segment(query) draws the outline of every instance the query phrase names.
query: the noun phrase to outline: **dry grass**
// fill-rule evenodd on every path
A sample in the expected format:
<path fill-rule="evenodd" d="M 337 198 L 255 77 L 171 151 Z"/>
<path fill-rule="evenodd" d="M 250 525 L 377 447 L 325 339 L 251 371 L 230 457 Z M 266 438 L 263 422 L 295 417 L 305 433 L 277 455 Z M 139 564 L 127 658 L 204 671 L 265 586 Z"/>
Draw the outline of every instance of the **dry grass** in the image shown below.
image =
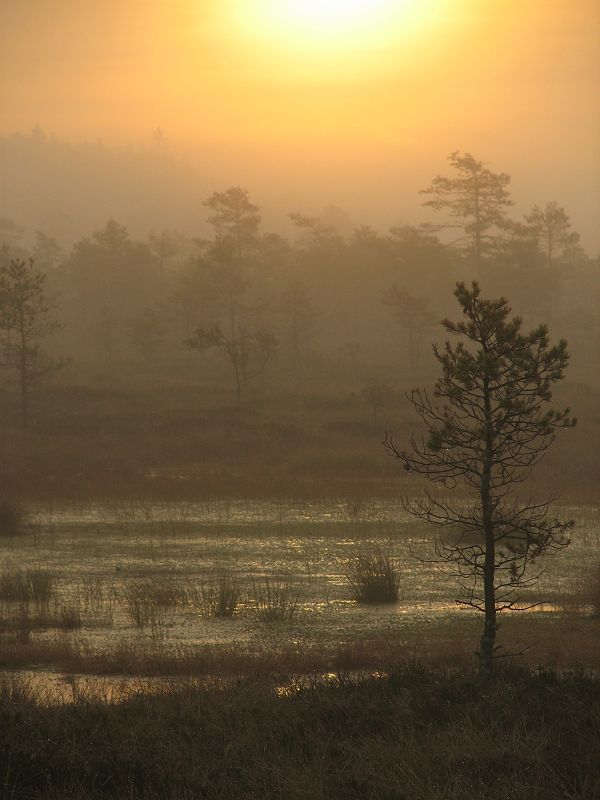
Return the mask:
<path fill-rule="evenodd" d="M 0 481 L 6 495 L 18 502 L 36 499 L 121 497 L 126 498 L 295 497 L 394 497 L 420 488 L 419 480 L 407 475 L 377 447 L 382 433 L 365 424 L 365 411 L 354 380 L 345 375 L 334 381 L 335 365 L 329 365 L 321 378 L 299 393 L 297 386 L 278 384 L 265 396 L 252 398 L 242 407 L 235 407 L 226 384 L 196 383 L 183 372 L 175 379 L 158 375 L 141 379 L 134 374 L 111 375 L 99 386 L 91 373 L 82 377 L 84 393 L 66 385 L 46 393 L 36 412 L 35 431 L 26 439 L 6 420 L 0 420 L 4 455 L 0 470 Z M 590 389 L 578 393 L 576 410 L 581 424 L 559 442 L 537 472 L 541 489 L 558 488 L 563 496 L 590 502 L 598 502 L 600 431 L 597 420 L 598 393 Z M 385 426 L 402 437 L 414 427 L 408 402 L 400 398 Z M 176 515 L 160 524 L 166 534 L 189 531 L 188 520 Z M 399 394 L 411 388 L 418 377 L 407 373 L 399 379 Z M 566 403 L 571 402 L 573 389 L 565 385 Z M 418 378 L 427 385 L 427 375 Z"/>
<path fill-rule="evenodd" d="M 21 642 L 11 631 L 0 632 L 0 667 L 16 669 L 29 668 L 53 668 L 66 674 L 154 676 L 180 675 L 245 676 L 264 674 L 299 675 L 313 672 L 383 670 L 402 662 L 421 663 L 442 668 L 475 669 L 475 653 L 480 627 L 479 618 L 448 625 L 425 625 L 403 641 L 395 633 L 383 631 L 373 636 L 365 635 L 346 640 L 292 643 L 288 641 L 223 645 L 171 643 L 157 635 L 150 642 L 128 643 L 122 641 L 112 647 L 84 646 L 67 638 L 38 640 L 33 637 Z M 560 670 L 593 669 L 600 663 L 600 629 L 598 619 L 590 616 L 563 615 L 546 621 L 538 614 L 516 617 L 503 624 L 501 654 L 524 652 L 522 657 L 507 660 L 535 667 L 544 664 Z"/>
<path fill-rule="evenodd" d="M 400 800 L 465 800 L 470 797 L 485 800 L 590 800 L 600 794 L 600 763 L 597 752 L 600 723 L 600 681 L 581 674 L 564 676 L 553 673 L 512 669 L 484 682 L 472 673 L 434 671 L 415 665 L 399 665 L 389 676 L 355 677 L 340 673 L 325 680 L 306 678 L 283 688 L 266 678 L 203 685 L 196 680 L 185 684 L 162 683 L 149 688 L 133 687 L 121 703 L 74 686 L 70 705 L 48 705 L 45 694 L 29 682 L 4 682 L 0 687 L 0 772 L 6 797 L 96 800 L 145 798 L 149 800 L 222 800 Z"/>

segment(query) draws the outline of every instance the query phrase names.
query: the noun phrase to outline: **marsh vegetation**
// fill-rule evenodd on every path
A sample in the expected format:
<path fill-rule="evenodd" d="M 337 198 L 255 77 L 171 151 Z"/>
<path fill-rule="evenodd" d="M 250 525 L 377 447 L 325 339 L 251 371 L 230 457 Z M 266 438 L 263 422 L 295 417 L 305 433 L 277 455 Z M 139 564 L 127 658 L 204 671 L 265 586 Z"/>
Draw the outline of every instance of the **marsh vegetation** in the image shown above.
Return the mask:
<path fill-rule="evenodd" d="M 411 520 L 398 503 L 389 501 L 312 503 L 215 502 L 211 503 L 76 504 L 53 509 L 38 507 L 26 532 L 17 538 L 3 540 L 0 579 L 0 663 L 15 669 L 41 667 L 67 677 L 69 673 L 106 674 L 230 674 L 272 668 L 302 672 L 310 670 L 387 668 L 397 657 L 435 663 L 469 663 L 475 649 L 477 614 L 455 607 L 456 588 L 453 577 L 426 561 L 434 551 L 434 538 L 425 524 Z M 595 507 L 567 508 L 579 525 L 572 546 L 547 562 L 544 576 L 526 597 L 536 605 L 531 611 L 510 613 L 503 622 L 503 642 L 507 652 L 526 650 L 522 662 L 567 667 L 593 667 L 599 655 L 598 621 L 594 614 L 598 584 L 595 574 L 600 535 Z"/>

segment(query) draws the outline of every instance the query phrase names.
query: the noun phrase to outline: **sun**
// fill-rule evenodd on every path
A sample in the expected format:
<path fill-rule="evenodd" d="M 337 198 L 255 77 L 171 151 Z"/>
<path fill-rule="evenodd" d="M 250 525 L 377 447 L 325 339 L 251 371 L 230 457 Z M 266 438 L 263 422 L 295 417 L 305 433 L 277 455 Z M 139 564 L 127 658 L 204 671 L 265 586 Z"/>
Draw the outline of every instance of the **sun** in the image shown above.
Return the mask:
<path fill-rule="evenodd" d="M 366 23 L 370 24 L 381 20 L 385 12 L 389 12 L 393 3 L 388 0 L 285 0 L 277 4 L 277 15 L 282 22 L 296 23 L 307 29 L 319 30 L 325 28 L 330 30 L 339 26 L 346 27 L 352 27 Z"/>
<path fill-rule="evenodd" d="M 422 18 L 436 0 L 254 0 L 247 2 L 232 2 L 230 8 L 235 27 L 247 36 L 270 40 L 288 48 L 341 49 L 364 45 L 370 46 L 380 41 L 387 41 L 400 31 L 410 31 Z"/>

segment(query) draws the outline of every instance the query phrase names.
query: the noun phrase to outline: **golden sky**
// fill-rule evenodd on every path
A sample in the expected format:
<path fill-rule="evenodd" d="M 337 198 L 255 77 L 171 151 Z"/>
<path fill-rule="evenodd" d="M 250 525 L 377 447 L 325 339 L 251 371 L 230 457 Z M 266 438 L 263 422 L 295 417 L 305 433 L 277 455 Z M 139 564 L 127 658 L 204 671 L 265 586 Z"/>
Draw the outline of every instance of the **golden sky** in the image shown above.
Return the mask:
<path fill-rule="evenodd" d="M 151 143 L 152 129 L 162 126 L 172 149 L 207 157 L 213 181 L 243 182 L 274 187 L 284 173 L 291 196 L 312 198 L 309 172 L 325 202 L 334 201 L 362 214 L 399 195 L 396 218 L 420 201 L 410 193 L 443 169 L 446 155 L 456 149 L 469 150 L 495 168 L 513 174 L 513 190 L 523 205 L 555 199 L 565 205 L 591 242 L 600 210 L 600 4 L 593 0 L 254 0 L 26 0 L 1 5 L 1 133 L 30 129 L 37 123 L 62 138 Z"/>

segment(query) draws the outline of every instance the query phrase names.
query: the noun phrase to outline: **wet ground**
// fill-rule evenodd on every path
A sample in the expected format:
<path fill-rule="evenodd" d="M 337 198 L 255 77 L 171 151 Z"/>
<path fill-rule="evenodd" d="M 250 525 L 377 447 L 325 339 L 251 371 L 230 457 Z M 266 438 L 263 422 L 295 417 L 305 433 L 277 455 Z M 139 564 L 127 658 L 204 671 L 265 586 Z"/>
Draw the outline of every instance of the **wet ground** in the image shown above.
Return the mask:
<path fill-rule="evenodd" d="M 304 503 L 215 502 L 207 504 L 97 504 L 34 509 L 27 532 L 18 539 L 0 541 L 1 574 L 39 569 L 53 576 L 53 610 L 38 615 L 33 603 L 27 612 L 30 618 L 29 642 L 67 641 L 88 651 L 155 646 L 168 650 L 197 644 L 307 647 L 382 638 L 416 646 L 422 628 L 442 621 L 466 619 L 477 612 L 458 608 L 456 578 L 426 560 L 433 556 L 434 531 L 410 518 L 399 503 Z M 576 519 L 572 546 L 538 563 L 545 571 L 528 599 L 546 601 L 535 613 L 554 616 L 583 589 L 600 561 L 600 524 L 596 507 L 561 508 L 562 516 Z M 380 551 L 392 559 L 399 573 L 399 602 L 394 605 L 365 606 L 354 602 L 346 577 L 347 565 L 356 555 Z M 203 587 L 214 585 L 224 570 L 238 582 L 241 600 L 233 618 L 207 618 L 198 599 Z M 293 592 L 295 611 L 286 622 L 268 622 L 257 613 L 256 596 L 266 577 Z M 180 598 L 157 602 L 147 623 L 136 625 L 126 598 L 134 587 L 155 587 L 155 598 L 166 595 Z M 14 622 L 19 603 L 1 602 L 5 628 Z M 71 609 L 75 617 L 72 625 L 55 621 Z"/>

